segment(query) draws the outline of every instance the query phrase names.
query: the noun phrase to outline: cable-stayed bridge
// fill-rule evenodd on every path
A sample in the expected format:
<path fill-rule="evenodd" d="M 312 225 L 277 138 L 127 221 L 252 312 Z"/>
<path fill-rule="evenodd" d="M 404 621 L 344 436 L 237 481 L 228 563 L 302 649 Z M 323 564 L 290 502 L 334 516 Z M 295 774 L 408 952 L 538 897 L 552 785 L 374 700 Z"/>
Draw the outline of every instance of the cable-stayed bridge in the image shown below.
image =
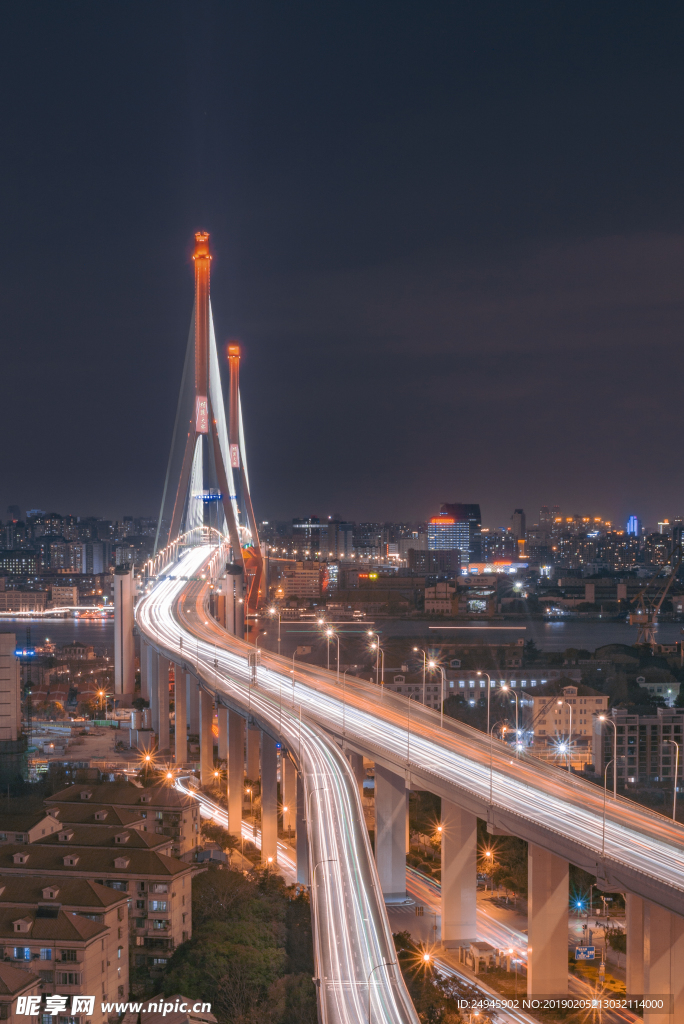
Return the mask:
<path fill-rule="evenodd" d="M 442 797 L 442 943 L 451 950 L 470 945 L 476 938 L 477 816 L 486 820 L 491 833 L 518 835 L 529 842 L 528 992 L 535 996 L 567 993 L 568 866 L 571 862 L 596 875 L 602 887 L 627 892 L 627 990 L 634 994 L 669 994 L 673 1007 L 657 1021 L 684 1021 L 684 829 L 662 816 L 604 791 L 493 739 L 371 683 L 308 667 L 256 650 L 246 630 L 245 609 L 258 610 L 266 589 L 249 485 L 239 395 L 237 346 L 229 346 L 230 396 L 226 414 L 210 305 L 208 235 L 199 233 L 195 253 L 195 305 L 161 510 L 157 545 L 134 616 L 141 634 L 142 695 L 149 697 L 159 749 L 171 753 L 168 711 L 168 664 L 175 664 L 176 708 L 173 754 L 179 766 L 187 762 L 187 731 L 199 735 L 202 782 L 208 782 L 214 767 L 213 716 L 218 716 L 219 753 L 228 763 L 229 828 L 241 833 L 245 760 L 258 768 L 262 787 L 262 859 L 277 862 L 277 745 L 282 747 L 281 778 L 297 802 L 297 878 L 310 887 L 315 924 L 316 980 L 322 1021 L 417 1021 L 397 966 L 385 906 L 406 901 L 407 792 L 426 789 Z M 359 795 L 364 756 L 375 763 L 376 824 L 375 851 L 371 850 Z M 131 689 L 130 672 L 117 675 L 121 690 Z M 127 647 L 121 631 L 122 665 Z"/>

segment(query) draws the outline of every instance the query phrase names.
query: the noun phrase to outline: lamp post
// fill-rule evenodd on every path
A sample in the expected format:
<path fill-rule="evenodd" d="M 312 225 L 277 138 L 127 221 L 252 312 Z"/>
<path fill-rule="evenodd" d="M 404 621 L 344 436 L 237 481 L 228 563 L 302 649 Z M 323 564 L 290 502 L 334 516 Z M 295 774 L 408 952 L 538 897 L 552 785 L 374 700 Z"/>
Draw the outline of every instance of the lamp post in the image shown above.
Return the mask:
<path fill-rule="evenodd" d="M 396 961 L 390 962 L 385 961 L 377 965 L 369 972 L 367 981 L 368 989 L 368 1024 L 371 1024 L 371 991 L 370 980 L 373 974 L 382 967 L 396 966 L 397 962 Z"/>
<path fill-rule="evenodd" d="M 422 674 L 423 678 L 422 687 L 422 702 L 424 706 L 426 702 L 426 674 L 427 656 L 425 651 L 414 646 L 413 651 L 422 653 L 423 657 L 423 670 Z"/>
<path fill-rule="evenodd" d="M 606 715 L 602 714 L 597 717 L 602 723 L 606 723 L 612 726 L 614 731 L 614 746 L 613 750 L 614 758 L 614 769 L 613 774 L 614 780 L 613 795 L 615 800 L 617 797 L 617 732 L 616 723 Z"/>
<path fill-rule="evenodd" d="M 440 728 L 443 728 L 444 709 L 445 691 L 445 671 L 442 666 L 436 665 L 437 670 L 441 673 L 441 688 L 440 711 Z"/>
<path fill-rule="evenodd" d="M 557 705 L 561 706 L 564 704 L 568 707 L 570 712 L 569 727 L 568 752 L 568 771 L 570 771 L 571 765 L 571 755 L 572 733 L 572 707 L 567 700 L 557 699 Z"/>
<path fill-rule="evenodd" d="M 281 652 L 281 612 L 280 608 L 272 607 L 269 611 L 269 615 L 273 617 L 277 615 L 278 625 L 278 633 L 277 637 L 278 653 L 279 655 Z"/>
<path fill-rule="evenodd" d="M 493 723 L 490 730 L 490 805 L 490 809 L 493 805 L 493 734 L 494 730 L 498 725 L 502 725 L 504 735 L 506 730 L 506 725 L 501 723 Z"/>
<path fill-rule="evenodd" d="M 489 674 L 483 671 L 476 671 L 478 676 L 482 675 L 486 676 L 487 680 L 487 733 L 490 729 L 490 707 L 491 685 L 491 679 Z"/>
<path fill-rule="evenodd" d="M 378 632 L 368 631 L 367 635 L 376 637 L 377 646 L 372 644 L 372 648 L 376 650 L 376 685 L 379 684 L 380 651 L 381 652 L 380 638 Z M 384 661 L 383 663 L 383 683 L 384 681 Z"/>
<path fill-rule="evenodd" d="M 676 749 L 675 760 L 674 785 L 673 798 L 673 806 L 672 821 L 676 820 L 677 785 L 677 781 L 679 760 L 679 744 L 675 741 L 671 739 L 663 739 L 663 745 L 668 744 L 674 745 Z"/>
<path fill-rule="evenodd" d="M 515 727 L 516 735 L 516 758 L 519 753 L 519 716 L 518 693 L 509 686 L 507 685 L 502 685 L 501 690 L 508 692 L 514 697 L 516 709 L 516 723 Z"/>
<path fill-rule="evenodd" d="M 340 666 L 340 638 L 338 633 L 330 628 L 326 630 L 326 635 L 328 639 L 328 670 L 329 668 L 329 650 L 330 640 L 333 636 L 337 642 L 337 683 L 339 686 Z"/>
<path fill-rule="evenodd" d="M 605 842 L 606 820 L 606 806 L 607 784 L 607 775 L 610 764 L 614 764 L 614 775 L 616 772 L 617 763 L 616 756 L 607 763 L 604 772 L 604 794 L 603 809 L 602 832 L 602 857 L 605 857 Z"/>

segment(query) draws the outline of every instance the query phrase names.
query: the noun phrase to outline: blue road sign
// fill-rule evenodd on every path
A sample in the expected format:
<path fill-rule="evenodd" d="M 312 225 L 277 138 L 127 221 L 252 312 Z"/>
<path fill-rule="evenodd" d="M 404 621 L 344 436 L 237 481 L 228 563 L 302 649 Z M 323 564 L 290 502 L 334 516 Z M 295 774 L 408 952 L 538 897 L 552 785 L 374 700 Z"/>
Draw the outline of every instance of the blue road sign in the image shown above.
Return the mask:
<path fill-rule="evenodd" d="M 591 960 L 595 959 L 595 946 L 577 946 L 575 952 L 575 960 Z"/>

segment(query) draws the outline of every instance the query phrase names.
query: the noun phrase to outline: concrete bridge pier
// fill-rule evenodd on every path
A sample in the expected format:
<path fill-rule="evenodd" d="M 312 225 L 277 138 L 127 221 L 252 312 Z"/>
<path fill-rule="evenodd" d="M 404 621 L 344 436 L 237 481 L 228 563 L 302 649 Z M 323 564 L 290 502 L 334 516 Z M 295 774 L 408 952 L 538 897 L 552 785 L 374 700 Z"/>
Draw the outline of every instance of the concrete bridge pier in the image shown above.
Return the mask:
<path fill-rule="evenodd" d="M 147 648 L 147 675 L 151 724 L 152 729 L 157 737 L 159 737 L 159 689 L 158 685 L 159 665 L 159 657 L 156 651 L 150 645 Z"/>
<path fill-rule="evenodd" d="M 228 757 L 228 709 L 223 705 L 218 702 L 217 709 L 218 741 L 218 755 L 219 761 L 227 761 Z"/>
<path fill-rule="evenodd" d="M 672 1013 L 652 1012 L 644 1008 L 643 1014 L 644 1024 L 682 1024 L 684 1020 L 684 918 L 648 901 L 643 899 L 643 966 L 644 986 L 639 991 L 646 996 L 671 995 L 673 1002 Z"/>
<path fill-rule="evenodd" d="M 375 768 L 375 857 L 383 895 L 387 903 L 406 901 L 406 815 L 407 811 L 406 794 L 406 785 L 404 777 L 381 767 L 377 762 Z"/>
<path fill-rule="evenodd" d="M 291 829 L 295 826 L 296 812 L 297 788 L 297 775 L 295 766 L 290 757 L 283 751 L 282 760 L 281 785 L 281 794 L 283 810 L 283 825 L 284 829 Z"/>
<path fill-rule="evenodd" d="M 263 732 L 261 738 L 261 828 L 262 838 L 261 855 L 262 865 L 268 866 L 270 857 L 272 866 L 277 865 L 278 816 L 277 793 L 277 749 L 275 740 Z"/>
<path fill-rule="evenodd" d="M 190 676 L 182 671 L 180 667 L 176 664 L 175 669 L 174 703 L 175 709 L 175 736 L 174 745 L 176 765 L 186 764 L 188 760 L 187 727 L 187 695 Z"/>
<path fill-rule="evenodd" d="M 161 655 L 158 655 L 157 687 L 158 691 L 157 707 L 158 711 L 158 727 L 156 731 L 158 736 L 158 752 L 163 753 L 170 753 L 169 700 L 169 672 L 170 664 L 169 660 Z"/>
<path fill-rule="evenodd" d="M 188 673 L 187 676 L 187 705 L 188 731 L 191 736 L 199 736 L 200 727 L 199 722 L 199 684 L 197 679 Z"/>
<path fill-rule="evenodd" d="M 231 710 L 228 714 L 229 737 L 228 742 L 229 749 L 228 764 L 228 804 L 229 830 L 232 835 L 241 836 L 241 827 L 243 811 L 244 785 L 245 729 L 245 721 L 242 716 Z"/>
<path fill-rule="evenodd" d="M 208 785 L 212 780 L 214 768 L 213 747 L 213 734 L 212 730 L 213 720 L 213 700 L 210 694 L 203 688 L 199 688 L 199 732 L 200 754 L 200 781 L 202 786 Z"/>
<path fill-rule="evenodd" d="M 528 957 L 527 994 L 531 996 L 542 995 L 565 995 L 568 990 L 568 916 L 569 866 L 567 861 L 530 842 L 528 849 Z"/>
<path fill-rule="evenodd" d="M 149 648 L 142 635 L 140 637 L 140 663 L 141 685 L 141 697 L 146 700 L 149 700 L 148 671 L 148 652 Z"/>
<path fill-rule="evenodd" d="M 626 918 L 625 925 L 627 946 L 626 951 L 626 989 L 629 994 L 640 994 L 645 992 L 644 983 L 644 899 L 628 893 L 626 897 Z"/>
<path fill-rule="evenodd" d="M 363 755 L 352 751 L 348 753 L 349 761 L 355 778 L 358 784 L 360 796 L 363 797 L 363 782 L 366 776 L 364 766 Z"/>
<path fill-rule="evenodd" d="M 261 731 L 258 726 L 249 724 L 247 731 L 247 769 L 246 774 L 248 779 L 255 781 L 259 779 L 260 775 L 260 753 Z"/>
<path fill-rule="evenodd" d="M 441 899 L 442 947 L 447 948 L 468 946 L 476 940 L 477 837 L 477 816 L 462 809 L 457 805 L 442 798 L 441 871 Z"/>
<path fill-rule="evenodd" d="M 305 886 L 309 886 L 309 853 L 306 818 L 307 820 L 306 796 L 302 776 L 298 773 L 296 779 L 296 844 L 297 866 L 297 882 Z"/>

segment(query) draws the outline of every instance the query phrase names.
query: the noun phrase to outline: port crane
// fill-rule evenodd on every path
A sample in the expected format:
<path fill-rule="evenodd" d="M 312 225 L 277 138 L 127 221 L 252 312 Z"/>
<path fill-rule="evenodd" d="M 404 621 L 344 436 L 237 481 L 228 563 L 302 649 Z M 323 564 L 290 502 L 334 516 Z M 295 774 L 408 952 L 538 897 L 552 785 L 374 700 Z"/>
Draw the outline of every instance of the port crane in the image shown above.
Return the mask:
<path fill-rule="evenodd" d="M 633 600 L 637 603 L 635 609 L 629 616 L 629 624 L 638 626 L 637 644 L 644 644 L 654 647 L 656 642 L 657 619 L 660 611 L 683 560 L 683 553 L 682 544 L 678 543 L 673 549 L 670 559 L 672 569 L 665 586 L 653 593 L 649 593 L 649 589 L 655 583 L 664 567 L 659 568 Z"/>

